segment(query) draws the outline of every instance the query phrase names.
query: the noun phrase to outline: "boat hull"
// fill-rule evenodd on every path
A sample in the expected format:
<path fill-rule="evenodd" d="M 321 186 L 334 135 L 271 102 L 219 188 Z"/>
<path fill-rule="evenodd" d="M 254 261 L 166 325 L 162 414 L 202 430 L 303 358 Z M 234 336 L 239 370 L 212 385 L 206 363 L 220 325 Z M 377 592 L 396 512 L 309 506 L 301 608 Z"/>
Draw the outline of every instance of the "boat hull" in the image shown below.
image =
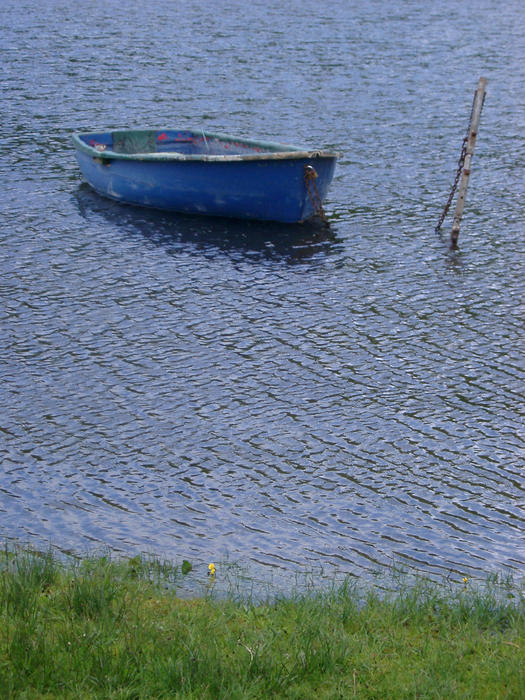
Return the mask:
<path fill-rule="evenodd" d="M 189 156 L 168 154 L 139 154 L 135 155 L 114 153 L 109 149 L 99 152 L 91 148 L 77 147 L 76 156 L 81 172 L 89 184 L 101 195 L 129 204 L 186 213 L 288 222 L 302 222 L 316 214 L 333 177 L 336 161 L 336 154 L 295 151 L 288 158 L 286 151 L 268 154 L 219 156 Z M 308 182 L 304 174 L 313 172 L 308 168 L 313 168 L 314 177 Z"/>

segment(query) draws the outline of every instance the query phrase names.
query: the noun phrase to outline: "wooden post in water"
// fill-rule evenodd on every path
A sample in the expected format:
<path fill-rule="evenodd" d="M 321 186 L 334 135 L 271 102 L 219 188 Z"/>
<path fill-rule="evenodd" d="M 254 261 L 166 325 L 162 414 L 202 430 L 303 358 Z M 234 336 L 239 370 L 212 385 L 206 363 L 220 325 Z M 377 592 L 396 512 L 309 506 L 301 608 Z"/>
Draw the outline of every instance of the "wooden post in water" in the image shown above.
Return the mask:
<path fill-rule="evenodd" d="M 457 249 L 457 242 L 459 234 L 461 220 L 463 213 L 468 185 L 471 168 L 471 162 L 474 150 L 486 89 L 486 79 L 482 76 L 479 80 L 474 99 L 468 134 L 466 148 L 466 152 L 456 205 L 451 235 L 451 249 Z"/>

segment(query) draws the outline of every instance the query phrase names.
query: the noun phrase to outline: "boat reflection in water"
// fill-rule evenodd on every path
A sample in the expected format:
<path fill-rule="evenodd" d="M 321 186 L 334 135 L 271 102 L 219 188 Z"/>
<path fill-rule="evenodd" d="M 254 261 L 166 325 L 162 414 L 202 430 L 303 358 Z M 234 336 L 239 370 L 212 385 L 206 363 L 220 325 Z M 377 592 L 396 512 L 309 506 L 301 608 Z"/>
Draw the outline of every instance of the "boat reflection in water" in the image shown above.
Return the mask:
<path fill-rule="evenodd" d="M 336 232 L 330 224 L 316 217 L 300 224 L 285 224 L 268 221 L 246 220 L 181 214 L 134 206 L 130 207 L 98 196 L 87 184 L 83 183 L 74 191 L 73 196 L 81 216 L 90 223 L 102 219 L 114 228 L 128 235 L 139 235 L 174 255 L 179 254 L 182 248 L 201 254 L 211 255 L 225 253 L 237 259 L 241 258 L 249 260 L 273 259 L 290 264 L 296 264 L 320 254 L 327 255 L 337 243 Z"/>

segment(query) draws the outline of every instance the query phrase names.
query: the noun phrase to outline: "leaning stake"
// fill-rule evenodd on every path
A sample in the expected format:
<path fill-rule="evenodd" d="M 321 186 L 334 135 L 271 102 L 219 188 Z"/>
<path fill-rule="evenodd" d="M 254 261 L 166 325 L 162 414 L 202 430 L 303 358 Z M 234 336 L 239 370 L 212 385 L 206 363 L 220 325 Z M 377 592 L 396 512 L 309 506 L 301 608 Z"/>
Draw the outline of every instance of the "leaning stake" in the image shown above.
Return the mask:
<path fill-rule="evenodd" d="M 474 99 L 467 140 L 465 157 L 456 206 L 451 234 L 451 249 L 457 249 L 457 242 L 459 234 L 461 219 L 463 214 L 471 167 L 471 162 L 474 150 L 479 124 L 482 109 L 486 92 L 486 79 L 482 76 L 479 80 Z"/>

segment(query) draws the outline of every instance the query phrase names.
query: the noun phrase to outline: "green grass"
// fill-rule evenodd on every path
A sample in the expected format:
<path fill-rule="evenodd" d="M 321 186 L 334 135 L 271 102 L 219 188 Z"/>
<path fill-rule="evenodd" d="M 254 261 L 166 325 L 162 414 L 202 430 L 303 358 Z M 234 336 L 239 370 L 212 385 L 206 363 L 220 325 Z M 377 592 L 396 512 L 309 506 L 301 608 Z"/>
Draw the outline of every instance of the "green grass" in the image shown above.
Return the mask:
<path fill-rule="evenodd" d="M 103 556 L 65 565 L 52 556 L 23 551 L 5 552 L 0 558 L 0 698 L 193 698 L 240 698 L 373 698 L 377 699 L 416 698 L 525 699 L 525 606 L 522 593 L 511 586 L 490 585 L 478 591 L 456 583 L 457 590 L 419 581 L 389 596 L 379 596 L 345 584 L 329 592 L 292 596 L 258 604 L 231 599 L 217 600 L 210 596 L 184 601 L 175 595 L 180 568 L 139 557 L 118 563 Z"/>

